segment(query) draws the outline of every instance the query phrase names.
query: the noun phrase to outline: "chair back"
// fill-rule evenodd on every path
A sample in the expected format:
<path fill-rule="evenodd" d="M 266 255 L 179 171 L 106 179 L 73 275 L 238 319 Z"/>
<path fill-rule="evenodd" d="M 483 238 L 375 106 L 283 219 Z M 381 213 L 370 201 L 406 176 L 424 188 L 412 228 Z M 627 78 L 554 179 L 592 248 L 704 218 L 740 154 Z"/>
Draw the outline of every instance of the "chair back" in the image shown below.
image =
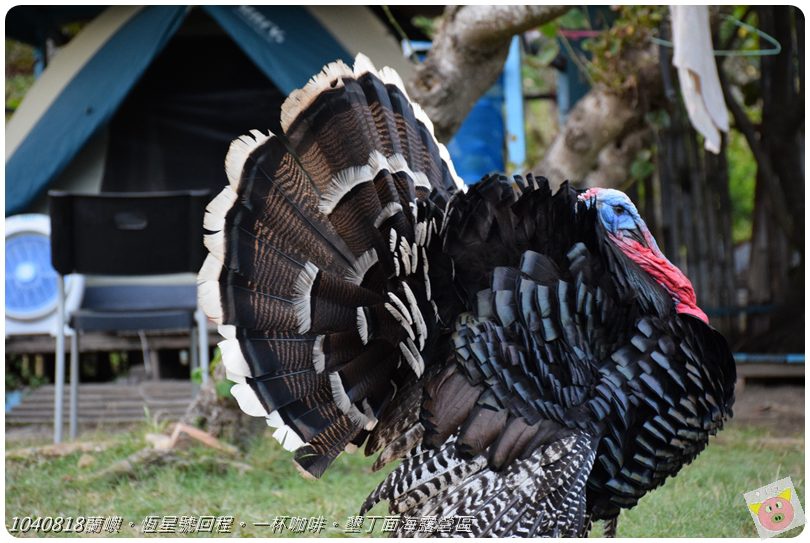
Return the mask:
<path fill-rule="evenodd" d="M 210 192 L 205 190 L 167 192 L 78 194 L 61 191 L 48 191 L 51 222 L 51 250 L 53 267 L 61 274 L 75 273 L 109 275 L 151 275 L 190 272 L 197 273 L 205 256 L 203 241 L 203 217 L 205 207 L 210 198 Z"/>

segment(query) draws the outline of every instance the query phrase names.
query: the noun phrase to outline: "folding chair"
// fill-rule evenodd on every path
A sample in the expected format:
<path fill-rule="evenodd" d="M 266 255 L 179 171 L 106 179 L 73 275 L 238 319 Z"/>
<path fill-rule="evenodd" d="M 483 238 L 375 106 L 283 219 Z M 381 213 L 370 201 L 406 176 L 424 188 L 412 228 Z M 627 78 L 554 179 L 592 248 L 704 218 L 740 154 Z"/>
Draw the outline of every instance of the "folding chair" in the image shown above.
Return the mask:
<path fill-rule="evenodd" d="M 173 192 L 76 194 L 59 191 L 49 191 L 52 264 L 58 275 L 59 300 L 56 348 L 54 443 L 62 440 L 63 398 L 65 375 L 65 324 L 72 330 L 70 368 L 70 437 L 75 439 L 78 422 L 79 337 L 82 332 L 136 331 L 142 335 L 145 331 L 186 329 L 190 331 L 192 364 L 199 361 L 204 383 L 208 376 L 208 351 L 207 320 L 197 306 L 196 286 L 192 285 L 143 285 L 104 287 L 86 291 L 82 307 L 66 316 L 64 306 L 64 276 L 73 273 L 107 276 L 142 276 L 197 272 L 202 264 L 205 254 L 202 241 L 204 208 L 210 198 L 207 190 Z"/>

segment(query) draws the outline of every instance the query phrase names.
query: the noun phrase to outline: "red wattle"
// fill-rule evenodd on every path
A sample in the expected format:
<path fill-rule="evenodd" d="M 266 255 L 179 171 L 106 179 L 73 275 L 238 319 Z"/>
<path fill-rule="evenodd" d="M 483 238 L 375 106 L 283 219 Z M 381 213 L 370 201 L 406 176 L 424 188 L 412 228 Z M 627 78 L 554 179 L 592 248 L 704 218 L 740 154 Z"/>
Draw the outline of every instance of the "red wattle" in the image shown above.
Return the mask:
<path fill-rule="evenodd" d="M 687 277 L 662 254 L 658 251 L 654 244 L 650 243 L 651 247 L 646 247 L 634 239 L 610 235 L 610 237 L 629 258 L 635 262 L 669 292 L 675 303 L 677 312 L 693 315 L 707 323 L 710 321 L 707 316 L 697 305 L 696 296 L 693 286 Z"/>

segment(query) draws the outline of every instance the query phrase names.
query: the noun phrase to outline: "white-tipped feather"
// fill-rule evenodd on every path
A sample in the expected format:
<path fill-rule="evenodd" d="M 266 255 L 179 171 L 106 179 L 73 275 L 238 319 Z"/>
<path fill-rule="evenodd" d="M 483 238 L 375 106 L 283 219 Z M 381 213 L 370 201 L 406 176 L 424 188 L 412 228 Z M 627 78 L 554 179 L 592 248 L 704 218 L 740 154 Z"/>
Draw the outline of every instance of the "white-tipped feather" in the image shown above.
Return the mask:
<path fill-rule="evenodd" d="M 222 361 L 229 376 L 228 378 L 237 382 L 244 382 L 246 377 L 250 377 L 251 373 L 250 369 L 243 354 L 238 339 L 227 339 L 218 343 L 222 357 Z M 238 377 L 238 380 L 230 378 L 230 376 Z"/>
<path fill-rule="evenodd" d="M 368 165 L 372 171 L 372 175 L 375 176 L 381 171 L 385 170 L 392 171 L 388 160 L 380 151 L 374 150 L 369 154 Z"/>
<path fill-rule="evenodd" d="M 330 385 L 333 399 L 337 407 L 356 424 L 364 428 L 370 421 L 357 407 L 353 405 L 344 388 L 341 378 L 337 372 L 329 373 Z"/>
<path fill-rule="evenodd" d="M 429 276 L 429 264 L 425 250 L 423 246 L 422 250 L 423 260 L 423 267 L 424 281 L 427 300 L 432 300 L 431 284 Z"/>
<path fill-rule="evenodd" d="M 352 70 L 341 59 L 324 66 L 322 70 L 311 78 L 303 88 L 292 91 L 281 106 L 281 129 L 286 132 L 301 112 L 310 106 L 321 93 L 330 89 L 336 89 L 343 86 L 343 77 L 354 77 Z"/>
<path fill-rule="evenodd" d="M 284 102 L 281 109 L 281 128 L 286 132 L 301 112 L 311 105 L 321 93 L 331 88 L 338 88 L 343 87 L 342 77 L 353 78 L 353 71 L 343 62 L 339 60 L 325 66 L 320 73 L 313 76 L 302 89 L 298 89 L 292 92 Z"/>
<path fill-rule="evenodd" d="M 375 228 L 379 228 L 384 221 L 402 211 L 402 205 L 396 202 L 388 202 L 382 210 L 375 220 L 374 223 Z"/>
<path fill-rule="evenodd" d="M 343 198 L 358 185 L 367 182 L 372 182 L 379 172 L 384 170 L 393 171 L 393 167 L 389 163 L 389 159 L 375 149 L 370 154 L 366 165 L 349 167 L 337 173 L 321 197 L 319 204 L 319 210 L 328 216 Z M 411 172 L 411 176 L 415 178 L 417 176 Z M 401 162 L 405 161 L 400 156 Z"/>
<path fill-rule="evenodd" d="M 403 281 L 402 285 L 410 308 L 410 312 L 414 319 L 416 325 L 420 351 L 424 348 L 425 340 L 428 333 L 426 324 L 421 311 L 418 306 L 418 304 L 415 296 L 408 284 Z"/>
<path fill-rule="evenodd" d="M 394 85 L 400 89 L 406 99 L 410 100 L 403 81 L 397 72 L 393 69 L 387 66 L 385 66 L 378 71 L 379 78 L 386 84 Z"/>
<path fill-rule="evenodd" d="M 445 163 L 455 183 L 458 190 L 467 193 L 468 188 L 464 181 L 456 172 L 452 160 L 446 147 L 441 142 L 436 142 L 438 147 L 440 156 Z M 447 209 L 450 209 L 448 202 Z"/>
<path fill-rule="evenodd" d="M 444 235 L 448 222 L 449 218 L 453 212 L 454 199 L 462 192 L 460 191 L 451 195 L 445 207 L 445 211 L 443 215 L 440 229 L 436 234 Z"/>
<path fill-rule="evenodd" d="M 211 254 L 220 262 L 224 262 L 225 258 L 225 239 L 223 231 L 219 231 L 211 234 L 204 235 L 204 244 Z"/>
<path fill-rule="evenodd" d="M 435 138 L 434 131 L 434 127 L 432 122 L 426 113 L 418 103 L 410 101 L 416 120 L 422 122 L 425 126 L 431 135 Z"/>
<path fill-rule="evenodd" d="M 422 172 L 414 172 L 413 178 L 416 187 L 424 188 L 429 191 L 431 191 L 432 187 L 428 178 L 427 175 Z"/>
<path fill-rule="evenodd" d="M 237 383 L 230 390 L 231 394 L 236 400 L 241 410 L 249 416 L 264 417 L 268 416 L 267 411 L 262 404 L 253 389 L 246 383 Z"/>
<path fill-rule="evenodd" d="M 356 319 L 358 332 L 362 342 L 364 345 L 368 343 L 368 324 L 366 315 L 363 307 L 357 307 L 357 315 Z"/>
<path fill-rule="evenodd" d="M 418 378 L 424 372 L 425 366 L 424 361 L 419 351 L 414 343 L 412 339 L 406 338 L 405 341 L 406 345 L 413 355 L 420 370 L 416 373 Z"/>
<path fill-rule="evenodd" d="M 377 71 L 370 59 L 362 53 L 358 53 L 355 58 L 353 69 L 353 73 L 356 78 L 360 77 L 366 73 L 370 73 L 377 76 Z"/>
<path fill-rule="evenodd" d="M 389 251 L 393 253 L 396 249 L 397 243 L 397 239 L 398 235 L 396 231 L 392 228 L 389 233 Z"/>
<path fill-rule="evenodd" d="M 205 315 L 217 324 L 222 324 L 223 313 L 221 301 L 219 280 L 223 266 L 213 255 L 209 254 L 206 258 L 198 274 L 197 279 L 198 286 L 197 290 L 198 300 L 198 305 Z"/>
<path fill-rule="evenodd" d="M 413 325 L 414 322 L 411 315 L 409 311 L 405 305 L 400 298 L 393 293 L 389 292 L 387 294 L 389 299 L 394 303 L 399 310 L 402 315 L 406 320 L 409 325 Z M 403 285 L 405 284 L 403 281 Z"/>
<path fill-rule="evenodd" d="M 299 327 L 298 332 L 303 334 L 310 330 L 311 324 L 311 290 L 319 270 L 313 263 L 307 262 L 299 274 L 293 287 L 293 303 L 296 316 Z"/>
<path fill-rule="evenodd" d="M 389 312 L 400 324 L 405 330 L 408 335 L 411 339 L 415 339 L 414 331 L 404 316 L 398 311 L 396 307 L 386 302 L 384 306 Z"/>
<path fill-rule="evenodd" d="M 250 135 L 243 135 L 236 139 L 231 143 L 225 159 L 225 165 L 226 175 L 234 192 L 238 192 L 239 186 L 246 162 L 251 154 L 273 136 L 272 132 L 268 132 L 266 135 L 256 130 L 252 130 Z"/>
<path fill-rule="evenodd" d="M 410 246 L 407 241 L 404 237 L 402 237 L 399 244 L 400 250 L 400 257 L 402 261 L 404 270 L 406 275 L 412 274 L 411 257 L 411 251 Z"/>
<path fill-rule="evenodd" d="M 330 385 L 334 402 L 342 412 L 347 413 L 350 409 L 352 405 L 350 400 L 344 389 L 341 378 L 337 372 L 333 372 L 329 374 Z"/>
<path fill-rule="evenodd" d="M 236 339 L 236 327 L 233 325 L 224 325 L 222 324 L 217 327 L 218 329 L 218 333 L 225 339 Z"/>
<path fill-rule="evenodd" d="M 234 383 L 246 383 L 246 379 L 245 376 L 233 373 L 230 370 L 226 369 L 225 374 L 226 379 Z"/>
<path fill-rule="evenodd" d="M 367 165 L 362 166 L 353 166 L 340 171 L 333 178 L 331 182 L 321 196 L 319 204 L 319 210 L 323 213 L 327 215 L 331 214 L 340 201 L 352 190 L 360 184 L 373 181 L 373 176 L 372 169 Z"/>
<path fill-rule="evenodd" d="M 406 360 L 409 366 L 413 370 L 417 377 L 417 378 L 421 376 L 424 369 L 419 362 L 412 352 L 404 342 L 400 342 L 399 345 L 400 350 L 403 356 Z"/>
<path fill-rule="evenodd" d="M 288 451 L 294 451 L 305 444 L 301 438 L 288 426 L 284 422 L 278 411 L 272 411 L 266 418 L 267 426 L 278 429 L 273 433 L 273 437 Z"/>
<path fill-rule="evenodd" d="M 427 223 L 423 222 L 418 222 L 415 227 L 415 231 L 416 243 L 422 247 L 425 243 L 427 226 Z"/>
<path fill-rule="evenodd" d="M 212 315 L 213 311 L 205 311 L 209 303 L 201 301 L 201 306 L 208 316 L 219 323 L 218 331 L 225 340 L 218 343 L 222 356 L 222 360 L 226 373 L 226 378 L 236 383 L 231 389 L 231 394 L 236 400 L 241 410 L 251 416 L 264 416 L 269 426 L 277 428 L 273 435 L 286 450 L 294 451 L 304 444 L 300 437 L 290 428 L 286 426 L 277 411 L 268 414 L 254 391 L 246 381 L 251 373 L 236 336 L 236 326 L 221 324 L 221 315 L 218 319 Z M 216 287 L 216 294 L 217 298 L 216 307 L 222 310 L 218 300 L 218 281 L 222 266 L 213 256 L 209 254 L 198 275 L 199 288 L 202 296 L 202 291 L 207 287 Z"/>
<path fill-rule="evenodd" d="M 278 428 L 284 426 L 285 424 L 283 420 L 278 411 L 273 411 L 266 416 L 266 421 L 268 425 L 274 428 Z"/>
<path fill-rule="evenodd" d="M 273 433 L 273 437 L 281 444 L 284 449 L 291 452 L 296 450 L 305 444 L 301 438 L 287 425 L 280 427 Z"/>
<path fill-rule="evenodd" d="M 223 229 L 225 224 L 225 219 L 228 212 L 232 207 L 237 198 L 237 195 L 230 186 L 226 186 L 206 207 L 206 212 L 204 216 L 204 229 L 211 231 L 218 231 Z"/>
<path fill-rule="evenodd" d="M 426 188 L 429 192 L 432 188 L 429 179 L 425 173 L 412 170 L 402 154 L 395 154 L 388 158 L 391 173 L 405 172 L 413 181 L 416 186 Z"/>
<path fill-rule="evenodd" d="M 346 280 L 356 285 L 360 285 L 369 269 L 378 262 L 378 257 L 375 249 L 372 248 L 360 255 L 355 262 L 352 268 L 346 274 Z"/>
<path fill-rule="evenodd" d="M 315 369 L 316 373 L 322 373 L 325 368 L 325 355 L 323 349 L 323 345 L 325 337 L 324 335 L 318 335 L 315 340 L 313 346 L 313 365 Z"/>
<path fill-rule="evenodd" d="M 397 153 L 392 155 L 387 159 L 391 169 L 390 171 L 393 173 L 400 172 L 412 173 L 410 167 L 407 162 L 405 158 L 402 154 Z"/>

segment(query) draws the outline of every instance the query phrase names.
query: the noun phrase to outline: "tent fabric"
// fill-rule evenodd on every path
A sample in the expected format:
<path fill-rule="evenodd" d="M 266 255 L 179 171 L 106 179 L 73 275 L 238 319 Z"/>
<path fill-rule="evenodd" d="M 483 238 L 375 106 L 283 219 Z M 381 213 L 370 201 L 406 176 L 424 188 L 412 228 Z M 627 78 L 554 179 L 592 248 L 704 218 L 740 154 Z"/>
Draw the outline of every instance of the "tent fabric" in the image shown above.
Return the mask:
<path fill-rule="evenodd" d="M 33 127 L 53 104 L 65 88 L 76 76 L 105 43 L 113 36 L 143 8 L 138 6 L 118 6 L 109 9 L 90 23 L 53 58 L 46 69 L 28 91 L 23 100 L 6 126 L 5 137 L 5 158 L 7 162 L 27 136 Z"/>
<path fill-rule="evenodd" d="M 219 23 L 263 72 L 286 94 L 304 85 L 314 73 L 324 65 L 337 59 L 352 64 L 353 57 L 310 13 L 306 8 L 298 6 L 205 6 L 202 8 Z"/>
<path fill-rule="evenodd" d="M 280 133 L 280 109 L 285 96 L 223 30 L 215 35 L 178 32 L 157 57 L 132 89 L 108 124 L 106 154 L 101 187 L 101 192 L 121 192 L 177 190 L 206 188 L 215 193 L 228 183 L 222 163 L 232 141 L 252 129 Z M 189 14 L 188 24 L 211 22 L 210 18 L 200 11 Z"/>
<path fill-rule="evenodd" d="M 154 6 L 140 11 L 107 41 L 68 84 L 34 126 L 6 163 L 6 216 L 22 211 L 70 161 L 96 130 L 109 119 L 128 92 L 155 56 L 179 27 L 185 16 L 187 7 Z"/>
<path fill-rule="evenodd" d="M 151 6 L 140 9 L 103 43 L 72 78 L 68 76 L 64 88 L 53 100 L 11 152 L 6 151 L 6 216 L 23 211 L 70 162 L 91 136 L 111 118 L 136 82 L 182 24 L 189 8 L 182 6 Z M 285 94 L 301 86 L 325 64 L 339 58 L 350 64 L 354 57 L 306 8 L 297 6 L 203 6 L 204 10 L 222 27 L 266 76 Z"/>

